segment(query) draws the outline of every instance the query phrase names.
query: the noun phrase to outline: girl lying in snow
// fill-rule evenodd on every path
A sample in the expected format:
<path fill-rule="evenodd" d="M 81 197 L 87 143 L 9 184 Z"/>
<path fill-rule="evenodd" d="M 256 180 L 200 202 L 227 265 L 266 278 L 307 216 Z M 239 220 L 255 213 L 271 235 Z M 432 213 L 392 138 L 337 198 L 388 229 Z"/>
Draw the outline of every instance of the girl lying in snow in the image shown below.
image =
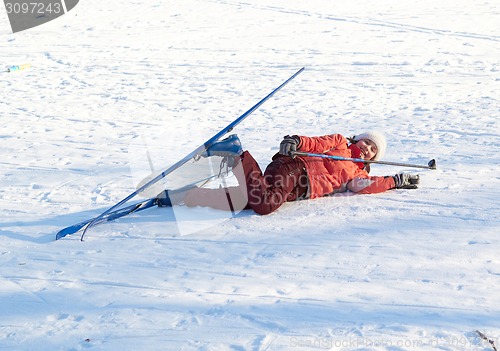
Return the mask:
<path fill-rule="evenodd" d="M 274 212 L 284 203 L 304 199 L 311 199 L 335 193 L 349 191 L 362 194 L 377 193 L 396 188 L 415 189 L 419 182 L 419 176 L 401 173 L 393 176 L 369 176 L 369 165 L 359 163 L 306 156 L 293 156 L 296 151 L 315 153 L 368 160 L 378 160 L 383 157 L 386 149 L 385 137 L 379 132 L 369 131 L 347 139 L 339 133 L 317 137 L 297 136 L 285 136 L 280 145 L 280 151 L 275 155 L 263 174 L 258 164 L 248 151 L 243 152 L 238 135 L 233 135 L 209 147 L 202 157 L 220 156 L 229 158 L 233 166 L 233 172 L 238 180 L 239 186 L 215 189 L 196 188 L 186 191 L 163 191 L 158 197 L 159 206 L 168 206 L 182 202 L 188 206 L 203 206 L 226 210 L 237 211 L 244 209 L 253 209 L 256 213 L 264 215 Z"/>

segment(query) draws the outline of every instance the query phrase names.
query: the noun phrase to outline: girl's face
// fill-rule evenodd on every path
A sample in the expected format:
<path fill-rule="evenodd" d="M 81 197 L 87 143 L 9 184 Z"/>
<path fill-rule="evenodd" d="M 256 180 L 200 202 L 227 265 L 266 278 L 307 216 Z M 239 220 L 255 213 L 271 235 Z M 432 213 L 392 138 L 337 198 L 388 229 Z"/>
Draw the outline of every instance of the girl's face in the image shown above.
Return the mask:
<path fill-rule="evenodd" d="M 356 141 L 356 145 L 361 151 L 360 158 L 364 159 L 369 160 L 373 159 L 376 155 L 378 151 L 376 144 L 372 141 L 368 139 L 362 139 L 357 142 Z"/>

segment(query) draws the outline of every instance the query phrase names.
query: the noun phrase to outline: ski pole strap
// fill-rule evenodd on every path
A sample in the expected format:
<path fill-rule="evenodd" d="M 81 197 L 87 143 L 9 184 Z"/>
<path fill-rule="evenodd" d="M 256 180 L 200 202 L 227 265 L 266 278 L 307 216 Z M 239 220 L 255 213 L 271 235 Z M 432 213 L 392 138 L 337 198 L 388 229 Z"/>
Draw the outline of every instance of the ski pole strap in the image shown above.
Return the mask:
<path fill-rule="evenodd" d="M 367 163 L 371 164 L 372 163 L 387 165 L 402 166 L 407 167 L 422 168 L 427 169 L 436 170 L 436 163 L 435 159 L 430 160 L 427 165 L 419 165 L 406 163 L 383 161 L 367 160 L 359 158 L 351 158 L 331 155 L 323 154 L 308 153 L 304 152 L 296 151 L 294 152 L 290 152 L 290 156 L 294 157 L 297 156 L 313 157 L 317 157 L 335 160 L 342 161 L 347 161 Z"/>

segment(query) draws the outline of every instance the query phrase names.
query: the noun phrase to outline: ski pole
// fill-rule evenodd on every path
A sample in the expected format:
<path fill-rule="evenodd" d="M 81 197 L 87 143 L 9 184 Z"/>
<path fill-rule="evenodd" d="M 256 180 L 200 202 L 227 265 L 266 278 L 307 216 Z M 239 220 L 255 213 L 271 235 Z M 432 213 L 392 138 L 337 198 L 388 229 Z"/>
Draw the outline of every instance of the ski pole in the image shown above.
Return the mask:
<path fill-rule="evenodd" d="M 350 158 L 338 156 L 322 154 L 309 153 L 303 152 L 293 151 L 289 153 L 291 157 L 298 156 L 317 157 L 343 161 L 347 161 L 367 163 L 372 163 L 388 165 L 401 166 L 407 167 L 422 168 L 427 169 L 436 170 L 436 163 L 435 159 L 430 160 L 427 165 L 420 165 L 404 163 L 396 162 L 383 161 L 367 160 L 359 158 Z"/>

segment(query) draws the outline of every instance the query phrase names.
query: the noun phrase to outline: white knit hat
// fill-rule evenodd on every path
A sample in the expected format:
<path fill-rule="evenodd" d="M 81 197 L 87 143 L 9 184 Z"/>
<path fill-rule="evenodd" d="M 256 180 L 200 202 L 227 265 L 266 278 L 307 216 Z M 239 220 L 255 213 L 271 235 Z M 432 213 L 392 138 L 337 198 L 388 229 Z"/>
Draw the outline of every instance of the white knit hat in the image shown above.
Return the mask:
<path fill-rule="evenodd" d="M 367 139 L 372 141 L 377 147 L 378 151 L 373 160 L 379 160 L 384 156 L 386 149 L 386 145 L 387 145 L 385 136 L 381 133 L 377 131 L 371 130 L 373 131 L 367 131 L 361 134 L 357 135 L 353 138 L 356 142 L 363 139 Z"/>

